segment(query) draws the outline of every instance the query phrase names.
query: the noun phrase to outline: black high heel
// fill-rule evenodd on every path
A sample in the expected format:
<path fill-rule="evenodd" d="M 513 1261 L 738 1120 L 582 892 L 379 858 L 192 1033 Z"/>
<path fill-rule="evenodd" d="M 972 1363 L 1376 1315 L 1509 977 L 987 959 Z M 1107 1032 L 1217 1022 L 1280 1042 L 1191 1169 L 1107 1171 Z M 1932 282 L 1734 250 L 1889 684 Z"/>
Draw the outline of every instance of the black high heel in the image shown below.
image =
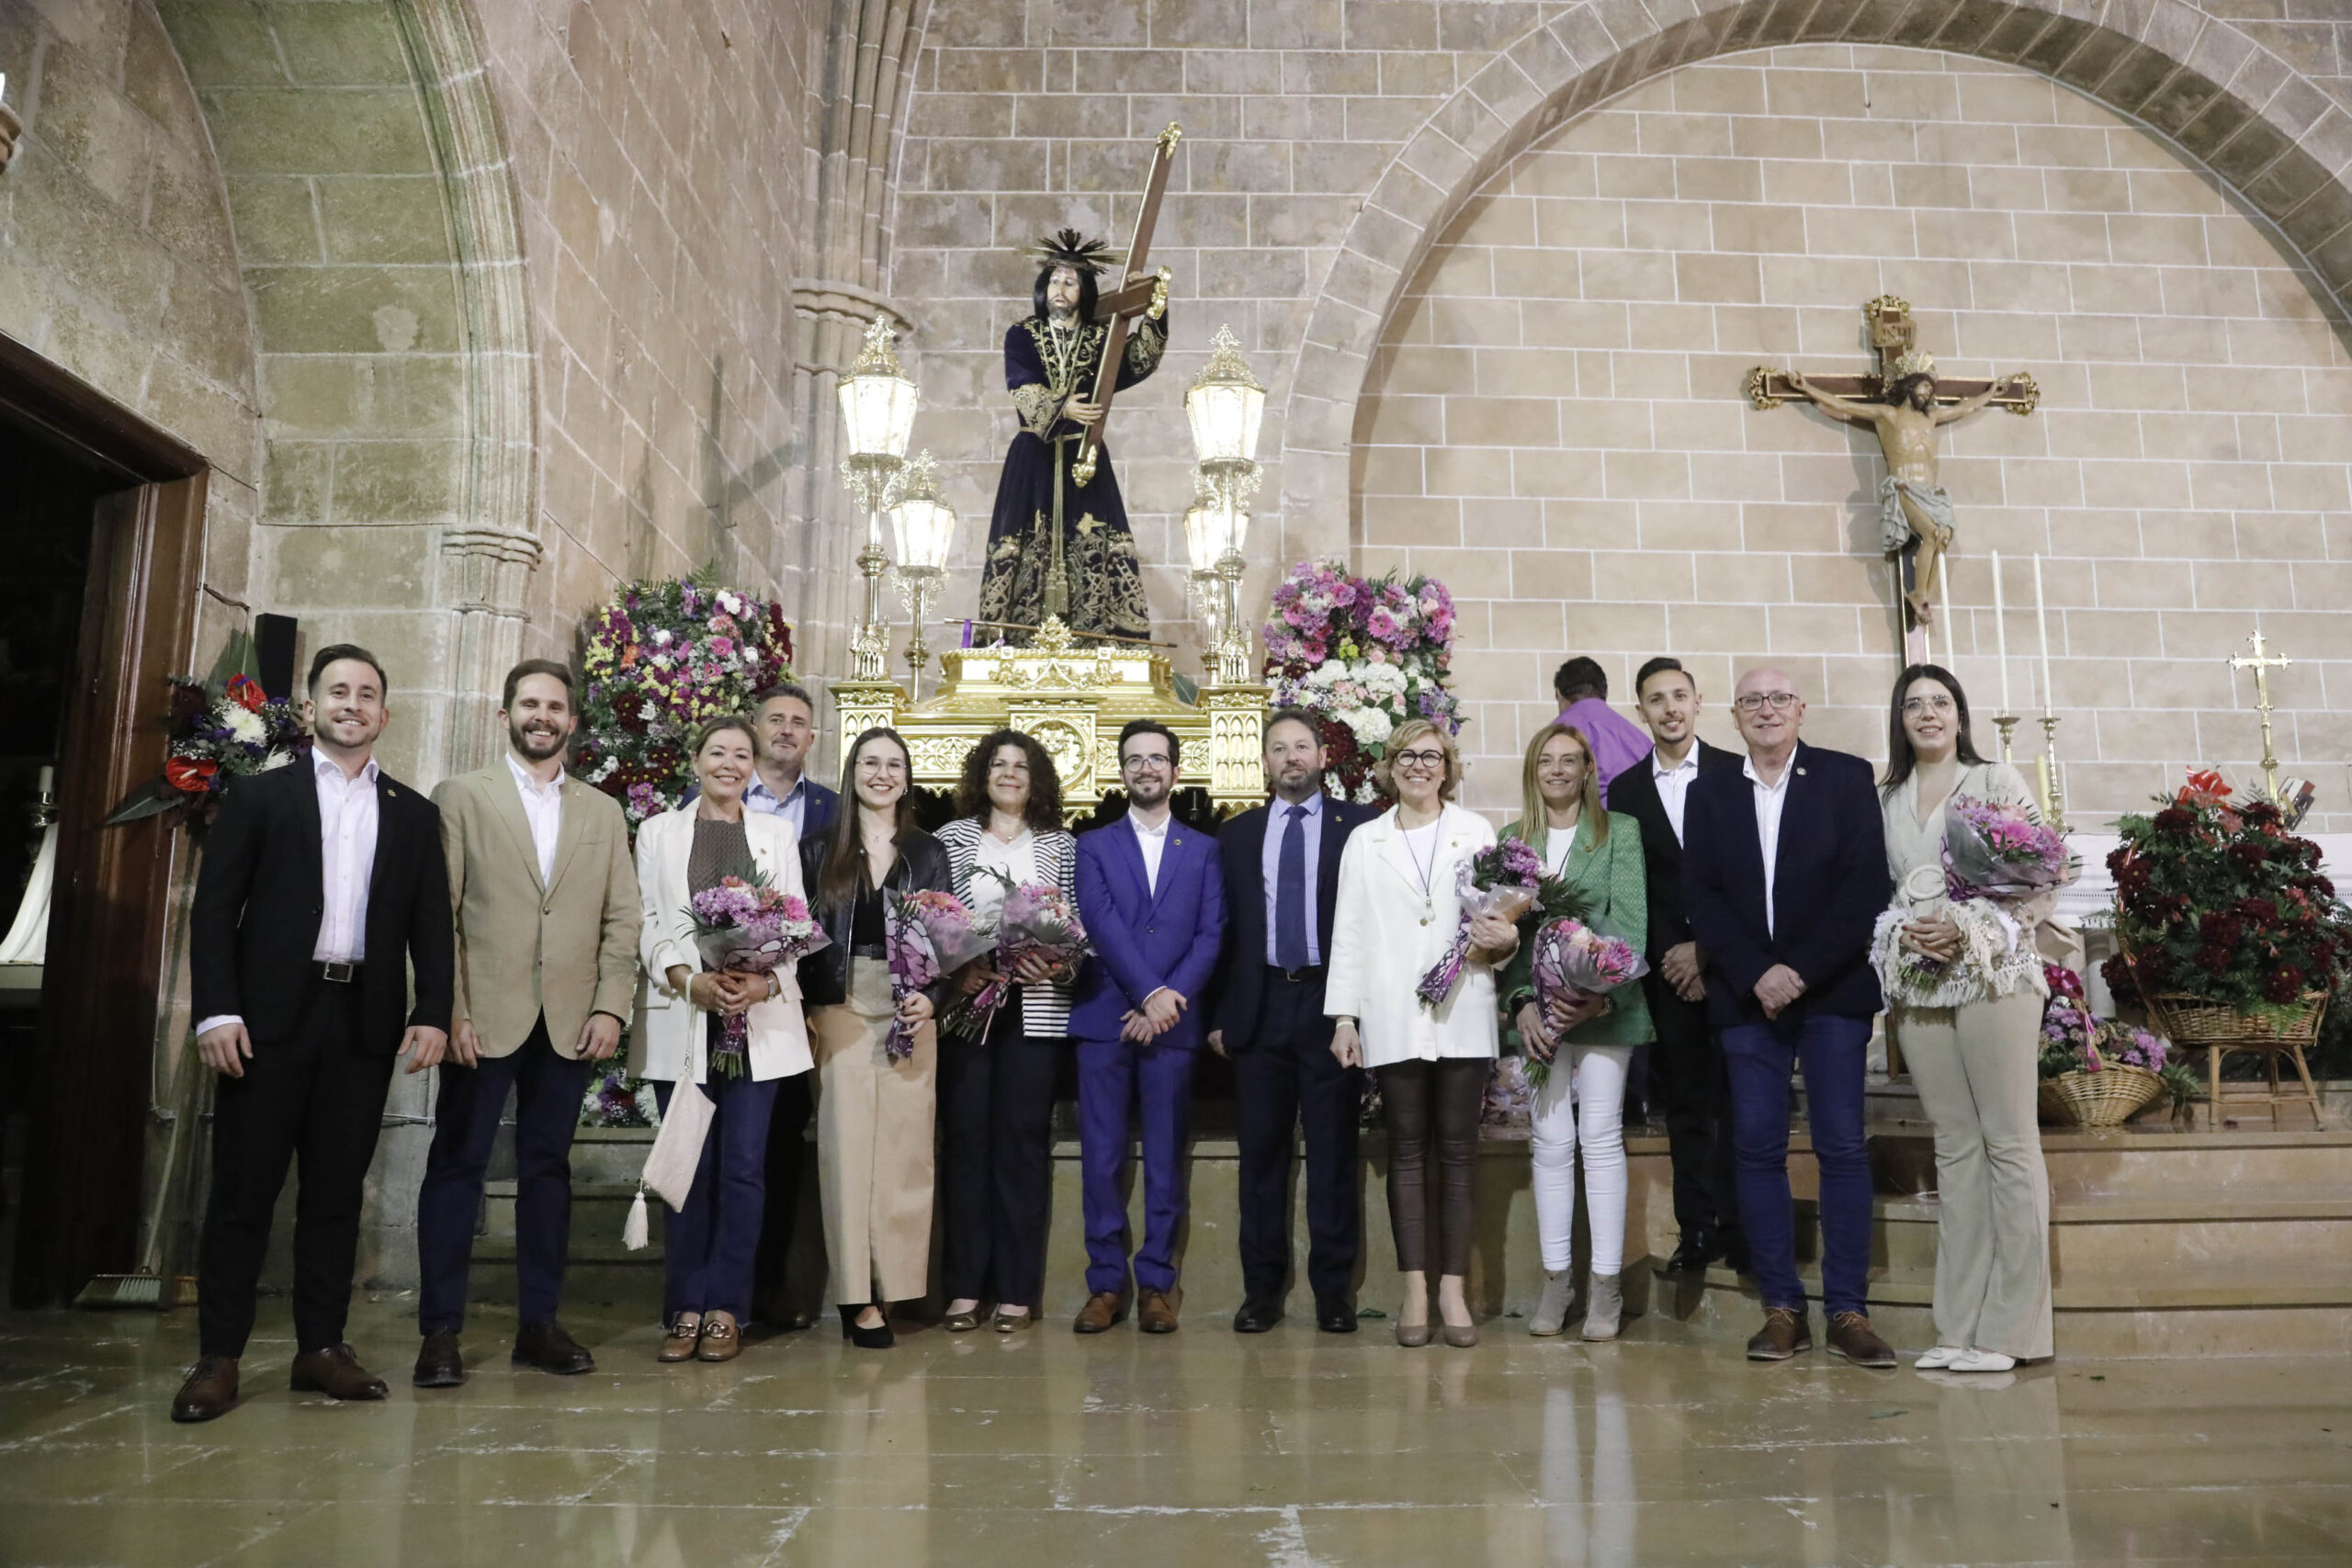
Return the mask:
<path fill-rule="evenodd" d="M 844 1338 L 852 1342 L 855 1348 L 868 1349 L 891 1348 L 895 1344 L 895 1335 L 888 1323 L 886 1310 L 883 1323 L 872 1328 L 858 1325 L 855 1320 L 868 1303 L 841 1304 Z"/>

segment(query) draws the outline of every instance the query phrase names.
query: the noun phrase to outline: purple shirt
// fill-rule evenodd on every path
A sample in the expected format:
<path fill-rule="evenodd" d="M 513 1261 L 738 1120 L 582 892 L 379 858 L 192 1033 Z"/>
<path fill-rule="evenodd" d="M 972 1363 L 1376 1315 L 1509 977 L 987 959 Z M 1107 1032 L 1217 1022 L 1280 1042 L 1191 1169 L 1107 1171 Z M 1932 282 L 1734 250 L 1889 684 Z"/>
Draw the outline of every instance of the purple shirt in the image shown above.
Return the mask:
<path fill-rule="evenodd" d="M 1604 806 L 1611 781 L 1619 774 L 1646 758 L 1654 749 L 1651 736 L 1643 728 L 1614 712 L 1602 698 L 1588 697 L 1572 704 L 1559 715 L 1556 722 L 1576 726 L 1588 739 L 1600 778 Z"/>

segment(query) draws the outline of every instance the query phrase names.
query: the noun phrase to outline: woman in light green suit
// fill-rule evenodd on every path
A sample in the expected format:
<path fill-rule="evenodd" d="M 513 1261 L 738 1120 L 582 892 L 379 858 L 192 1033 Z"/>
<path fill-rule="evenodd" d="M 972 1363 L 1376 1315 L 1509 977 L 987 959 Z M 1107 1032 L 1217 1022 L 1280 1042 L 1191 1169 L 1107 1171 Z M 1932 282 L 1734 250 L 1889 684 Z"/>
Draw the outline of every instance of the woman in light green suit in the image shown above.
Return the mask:
<path fill-rule="evenodd" d="M 1571 1297 L 1571 1235 L 1577 1145 L 1582 1143 L 1592 1259 L 1583 1339 L 1611 1340 L 1619 1335 L 1628 1176 L 1623 1133 L 1623 1100 L 1633 1048 L 1656 1038 L 1641 987 L 1633 984 L 1548 1017 L 1535 1000 L 1532 976 L 1532 934 L 1541 913 L 1530 914 L 1522 942 L 1499 987 L 1506 1021 L 1531 1062 L 1556 1062 L 1535 1098 L 1532 1116 L 1532 1181 L 1545 1281 L 1529 1332 L 1547 1337 L 1563 1331 Z M 1643 946 L 1647 933 L 1646 886 L 1639 825 L 1631 816 L 1604 810 L 1589 741 L 1578 728 L 1555 722 L 1534 735 L 1522 765 L 1523 816 L 1502 829 L 1542 854 L 1549 875 L 1563 879 L 1585 901 L 1584 923 L 1600 933 Z"/>

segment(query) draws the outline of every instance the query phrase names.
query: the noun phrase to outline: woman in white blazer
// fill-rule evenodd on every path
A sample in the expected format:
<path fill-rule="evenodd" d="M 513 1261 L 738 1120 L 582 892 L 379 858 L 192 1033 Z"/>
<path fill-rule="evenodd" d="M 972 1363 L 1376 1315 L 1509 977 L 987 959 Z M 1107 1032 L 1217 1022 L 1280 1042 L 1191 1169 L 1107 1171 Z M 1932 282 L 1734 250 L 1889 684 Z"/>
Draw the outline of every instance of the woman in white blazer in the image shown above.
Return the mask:
<path fill-rule="evenodd" d="M 1428 1342 L 1427 1263 L 1432 1251 L 1440 1260 L 1439 1307 L 1448 1345 L 1468 1348 L 1478 1341 L 1464 1294 L 1474 1207 L 1474 1169 L 1479 1115 L 1498 1038 L 1495 967 L 1515 951 L 1518 937 L 1510 923 L 1490 916 L 1473 922 L 1471 957 L 1446 1002 L 1429 1008 L 1416 995 L 1420 979 L 1444 954 L 1460 923 L 1459 885 L 1473 856 L 1497 842 L 1491 823 L 1453 801 L 1462 776 L 1458 750 L 1444 729 L 1417 719 L 1393 732 L 1381 765 L 1382 782 L 1399 805 L 1350 836 L 1342 855 L 1326 983 L 1326 1012 L 1336 1020 L 1332 1051 L 1342 1065 L 1371 1067 L 1381 1087 L 1389 1157 L 1387 1192 L 1404 1296 L 1396 1331 L 1400 1346 Z M 1428 1169 L 1433 1144 L 1441 1177 L 1437 1247 L 1429 1243 Z"/>
<path fill-rule="evenodd" d="M 689 912 L 691 897 L 729 874 L 759 879 L 792 896 L 804 897 L 796 830 L 782 818 L 743 809 L 742 796 L 754 774 L 755 739 L 748 721 L 731 716 L 710 721 L 697 735 L 692 758 L 700 790 L 694 803 L 648 819 L 639 829 L 635 851 L 643 907 L 640 954 L 646 976 L 632 1048 L 632 1071 L 653 1081 L 663 1113 L 688 1082 L 715 1103 L 712 1120 L 685 1207 L 669 1218 L 665 1237 L 665 1337 L 659 1359 L 725 1361 L 741 1352 L 740 1324 L 750 1309 L 753 1266 L 764 1204 L 764 1163 L 770 1115 L 779 1081 L 812 1066 L 796 971 L 786 964 L 763 976 L 705 971 Z M 711 1072 L 708 1049 L 725 1014 L 745 1014 L 749 1038 L 740 1076 Z"/>

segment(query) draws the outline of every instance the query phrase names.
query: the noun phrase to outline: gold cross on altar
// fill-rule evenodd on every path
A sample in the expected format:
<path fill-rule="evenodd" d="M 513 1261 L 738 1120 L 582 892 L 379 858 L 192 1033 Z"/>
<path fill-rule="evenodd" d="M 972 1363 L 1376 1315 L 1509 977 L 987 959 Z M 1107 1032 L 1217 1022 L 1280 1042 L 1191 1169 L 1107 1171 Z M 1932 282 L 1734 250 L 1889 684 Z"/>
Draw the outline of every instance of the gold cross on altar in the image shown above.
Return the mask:
<path fill-rule="evenodd" d="M 2250 635 L 2251 655 L 2232 655 L 2227 661 L 2233 672 L 2250 668 L 2255 673 L 2264 754 L 2262 760 L 2267 795 L 2275 805 L 2279 801 L 2277 773 L 2278 765 L 2273 746 L 2272 705 L 2268 695 L 2267 677 L 2268 670 L 2290 667 L 2291 660 L 2281 655 L 2267 655 L 2265 636 L 2257 629 Z"/>
<path fill-rule="evenodd" d="M 1149 276 L 1139 276 L 1147 264 L 1152 236 L 1175 149 L 1182 135 L 1179 124 L 1171 120 L 1155 141 L 1155 150 L 1121 276 L 1122 286 L 1098 295 L 1097 314 L 1108 326 L 1091 400 L 1102 411 L 1102 418 L 1087 428 L 1070 472 L 1080 488 L 1091 483 L 1099 454 L 1100 435 L 1116 389 L 1130 319 L 1145 314 L 1157 321 L 1166 309 L 1171 275 L 1164 266 Z"/>

